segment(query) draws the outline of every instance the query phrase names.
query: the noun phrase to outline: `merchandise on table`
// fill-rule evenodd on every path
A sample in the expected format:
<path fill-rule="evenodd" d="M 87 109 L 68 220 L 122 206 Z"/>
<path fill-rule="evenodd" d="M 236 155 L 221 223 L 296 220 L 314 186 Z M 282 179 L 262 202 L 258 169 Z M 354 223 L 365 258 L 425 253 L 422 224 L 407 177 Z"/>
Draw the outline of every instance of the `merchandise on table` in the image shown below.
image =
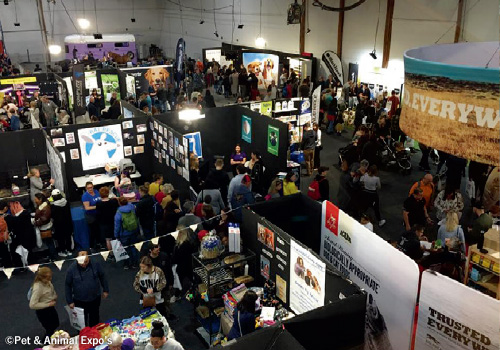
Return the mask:
<path fill-rule="evenodd" d="M 203 238 L 203 239 L 201 243 L 201 254 L 202 258 L 207 259 L 213 259 L 218 257 L 222 251 L 222 243 L 219 237 L 215 235 L 208 235 Z"/>

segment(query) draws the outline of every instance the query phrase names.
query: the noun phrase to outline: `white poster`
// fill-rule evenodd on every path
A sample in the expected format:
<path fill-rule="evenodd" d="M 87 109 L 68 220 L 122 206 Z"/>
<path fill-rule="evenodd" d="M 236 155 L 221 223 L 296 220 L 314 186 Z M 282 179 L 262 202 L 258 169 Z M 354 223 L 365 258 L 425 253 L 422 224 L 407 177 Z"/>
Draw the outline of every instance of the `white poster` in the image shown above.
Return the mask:
<path fill-rule="evenodd" d="M 437 273 L 428 270 L 423 273 L 420 293 L 418 323 L 415 345 L 416 350 L 436 349 L 441 350 L 460 350 L 465 349 L 498 350 L 500 346 L 500 301 Z"/>
<path fill-rule="evenodd" d="M 103 167 L 108 163 L 114 163 L 118 164 L 120 160 L 124 158 L 122 134 L 121 129 L 121 124 L 116 124 L 114 125 L 104 126 L 92 128 L 87 128 L 78 130 L 78 136 L 80 144 L 80 149 L 83 171 Z"/>
<path fill-rule="evenodd" d="M 335 269 L 367 292 L 367 314 L 365 326 L 365 350 L 391 350 L 410 349 L 414 311 L 418 290 L 419 271 L 415 262 L 396 249 L 376 234 L 370 231 L 330 202 L 324 201 L 322 205 L 322 235 L 320 253 Z"/>
<path fill-rule="evenodd" d="M 312 104 L 311 102 L 312 108 L 312 118 L 317 124 L 319 121 L 320 108 L 321 92 L 321 86 L 318 86 L 314 91 L 312 95 Z"/>
<path fill-rule="evenodd" d="M 301 314 L 319 307 L 324 306 L 325 292 L 325 282 L 326 264 L 311 253 L 308 249 L 303 247 L 292 238 L 290 248 L 290 305 L 292 310 L 297 314 Z"/>

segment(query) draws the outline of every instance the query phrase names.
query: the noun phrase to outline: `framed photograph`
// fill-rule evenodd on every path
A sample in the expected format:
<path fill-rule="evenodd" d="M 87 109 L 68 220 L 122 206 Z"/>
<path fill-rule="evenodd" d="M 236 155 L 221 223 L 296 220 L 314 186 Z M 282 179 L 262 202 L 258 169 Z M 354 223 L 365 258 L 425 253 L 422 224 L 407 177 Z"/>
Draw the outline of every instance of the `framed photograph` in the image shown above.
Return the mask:
<path fill-rule="evenodd" d="M 123 129 L 129 129 L 133 128 L 133 122 L 131 121 L 125 121 L 123 122 L 122 123 Z"/>
<path fill-rule="evenodd" d="M 138 146 L 134 147 L 134 154 L 139 154 L 144 153 L 144 146 Z"/>
<path fill-rule="evenodd" d="M 126 140 L 133 140 L 134 138 L 134 134 L 132 133 L 123 133 L 123 139 Z"/>
<path fill-rule="evenodd" d="M 156 140 L 157 140 L 157 133 L 153 131 L 152 135 L 153 133 L 153 139 Z"/>
<path fill-rule="evenodd" d="M 132 156 L 132 146 L 124 146 L 124 156 Z"/>
<path fill-rule="evenodd" d="M 166 155 L 165 150 L 161 150 L 161 154 L 164 159 L 165 159 Z"/>
<path fill-rule="evenodd" d="M 138 124 L 136 127 L 138 133 L 142 133 L 147 131 L 147 129 L 146 124 Z"/>
<path fill-rule="evenodd" d="M 170 161 L 170 166 L 174 169 L 176 169 L 176 165 L 175 160 L 171 158 Z"/>
<path fill-rule="evenodd" d="M 80 149 L 74 148 L 76 149 L 71 149 L 70 152 L 70 156 L 72 160 L 76 160 L 80 159 L 79 150 Z"/>
<path fill-rule="evenodd" d="M 137 144 L 140 145 L 144 145 L 145 143 L 145 135 L 143 134 L 139 134 L 141 135 L 137 135 Z"/>
<path fill-rule="evenodd" d="M 172 157 L 174 157 L 174 151 L 173 147 L 169 147 L 169 155 Z"/>
<path fill-rule="evenodd" d="M 168 134 L 169 146 L 172 147 L 174 146 L 173 132 L 170 130 L 169 129 Z"/>
<path fill-rule="evenodd" d="M 159 151 L 158 158 L 159 163 L 162 163 L 162 156 L 160 152 Z"/>
<path fill-rule="evenodd" d="M 66 133 L 65 138 L 66 136 L 66 143 L 69 144 L 73 144 L 75 143 L 75 139 L 74 132 L 70 132 L 72 133 Z"/>
<path fill-rule="evenodd" d="M 153 122 L 150 122 L 149 125 L 151 131 L 155 130 L 154 129 Z"/>
<path fill-rule="evenodd" d="M 65 139 L 63 138 L 54 138 L 53 140 L 52 138 L 53 144 L 56 147 L 64 147 L 65 145 Z"/>
<path fill-rule="evenodd" d="M 177 166 L 177 171 L 178 175 L 183 176 L 183 168 L 181 166 Z"/>
<path fill-rule="evenodd" d="M 56 129 L 51 129 L 50 133 L 51 137 L 56 137 L 63 136 L 63 133 L 62 128 L 54 128 Z"/>
<path fill-rule="evenodd" d="M 158 129 L 158 122 L 156 121 L 154 121 L 154 129 Z"/>
<path fill-rule="evenodd" d="M 158 149 L 157 151 L 155 148 L 154 153 L 155 158 L 158 158 Z"/>
<path fill-rule="evenodd" d="M 158 142 L 161 146 L 163 142 L 163 139 L 160 135 L 160 137 L 158 137 Z"/>
<path fill-rule="evenodd" d="M 155 145 L 155 140 L 151 139 L 151 145 L 154 149 Z"/>
<path fill-rule="evenodd" d="M 158 130 L 159 134 L 163 135 L 164 131 L 162 124 L 161 126 L 160 124 Z"/>

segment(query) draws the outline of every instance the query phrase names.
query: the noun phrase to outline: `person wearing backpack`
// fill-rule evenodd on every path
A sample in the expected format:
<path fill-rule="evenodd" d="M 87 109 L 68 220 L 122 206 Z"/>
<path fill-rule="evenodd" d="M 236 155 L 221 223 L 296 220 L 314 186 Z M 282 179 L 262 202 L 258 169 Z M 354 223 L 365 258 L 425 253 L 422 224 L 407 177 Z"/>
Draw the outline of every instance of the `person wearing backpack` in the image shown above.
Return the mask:
<path fill-rule="evenodd" d="M 163 210 L 161 207 L 161 202 L 156 201 L 153 196 L 148 194 L 148 189 L 144 186 L 139 186 L 140 199 L 136 206 L 136 214 L 142 228 L 143 234 L 146 239 L 150 239 L 154 237 L 154 226 L 156 217 L 155 210 L 156 206 L 161 213 L 160 220 L 163 215 Z"/>
<path fill-rule="evenodd" d="M 8 268 L 12 267 L 12 258 L 8 248 L 8 243 L 10 236 L 8 227 L 5 218 L 7 214 L 9 208 L 7 202 L 2 200 L 0 203 L 0 254 L 1 264 L 4 268 Z"/>
<path fill-rule="evenodd" d="M 137 234 L 139 225 L 135 210 L 134 205 L 128 202 L 127 198 L 121 197 L 118 200 L 120 205 L 115 216 L 114 234 L 116 239 L 118 239 L 124 247 L 128 247 L 126 249 L 129 257 L 130 258 L 124 261 L 124 269 L 136 268 L 138 261 L 138 252 L 133 245 L 137 240 Z"/>
<path fill-rule="evenodd" d="M 52 279 L 52 272 L 50 268 L 43 266 L 38 268 L 38 270 L 31 288 L 28 293 L 29 303 L 30 309 L 35 310 L 38 319 L 44 328 L 45 330 L 45 335 L 44 339 L 51 336 L 59 326 L 59 319 L 58 314 L 55 308 L 57 298 L 57 294 L 51 281 Z"/>
<path fill-rule="evenodd" d="M 321 165 L 318 169 L 318 173 L 315 178 L 312 182 L 308 189 L 308 196 L 313 199 L 321 202 L 325 200 L 329 200 L 329 183 L 327 179 L 326 180 L 326 175 L 330 168 Z"/>

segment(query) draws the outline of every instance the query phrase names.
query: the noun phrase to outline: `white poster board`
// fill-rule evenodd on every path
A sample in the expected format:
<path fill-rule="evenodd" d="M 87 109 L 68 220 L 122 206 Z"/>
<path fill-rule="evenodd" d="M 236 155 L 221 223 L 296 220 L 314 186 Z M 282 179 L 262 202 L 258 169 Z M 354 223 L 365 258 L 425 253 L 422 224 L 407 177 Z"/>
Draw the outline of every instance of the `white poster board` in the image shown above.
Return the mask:
<path fill-rule="evenodd" d="M 312 95 L 312 104 L 311 102 L 312 108 L 312 118 L 317 124 L 319 121 L 320 106 L 321 94 L 321 86 L 318 86 L 314 91 Z"/>
<path fill-rule="evenodd" d="M 367 292 L 367 315 L 365 327 L 365 349 L 395 350 L 406 349 L 410 347 L 415 306 L 418 290 L 419 271 L 415 262 L 393 247 L 376 234 L 367 229 L 330 202 L 324 201 L 322 205 L 322 234 L 320 255 L 343 275 Z"/>
<path fill-rule="evenodd" d="M 423 274 L 420 294 L 418 324 L 415 345 L 416 350 L 438 349 L 449 350 L 467 350 L 471 349 L 494 350 L 500 349 L 500 302 L 482 293 L 438 273 L 427 270 Z"/>
<path fill-rule="evenodd" d="M 292 239 L 290 246 L 290 306 L 295 313 L 299 314 L 324 306 L 325 292 L 325 284 L 326 264 L 315 256 L 306 248 L 305 248 Z"/>
<path fill-rule="evenodd" d="M 100 126 L 101 127 L 87 128 L 78 130 L 78 136 L 79 140 L 82 165 L 84 171 L 97 168 L 103 167 L 108 163 L 113 163 L 118 164 L 120 160 L 124 158 L 123 143 L 121 127 L 121 124 L 114 124 L 116 125 Z"/>

